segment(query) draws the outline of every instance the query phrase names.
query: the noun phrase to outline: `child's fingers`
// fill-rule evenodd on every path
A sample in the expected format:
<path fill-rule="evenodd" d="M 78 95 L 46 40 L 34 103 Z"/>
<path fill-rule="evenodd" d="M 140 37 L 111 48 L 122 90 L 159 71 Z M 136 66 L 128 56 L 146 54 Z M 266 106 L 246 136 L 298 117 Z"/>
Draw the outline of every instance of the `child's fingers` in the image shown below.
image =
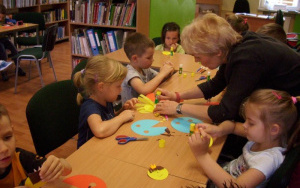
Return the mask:
<path fill-rule="evenodd" d="M 41 168 L 40 177 L 43 179 L 53 172 L 57 167 L 60 168 L 64 167 L 63 166 L 60 161 L 57 157 L 50 155 L 52 156 L 49 156 L 42 166 Z"/>

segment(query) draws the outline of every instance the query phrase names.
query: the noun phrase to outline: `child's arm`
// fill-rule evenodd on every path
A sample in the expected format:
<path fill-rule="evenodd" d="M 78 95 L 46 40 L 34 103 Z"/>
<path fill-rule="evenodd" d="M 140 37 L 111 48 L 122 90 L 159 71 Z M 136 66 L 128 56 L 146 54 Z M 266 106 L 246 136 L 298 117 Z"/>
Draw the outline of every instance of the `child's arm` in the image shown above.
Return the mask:
<path fill-rule="evenodd" d="M 200 129 L 200 133 L 196 133 L 189 137 L 189 144 L 192 151 L 195 157 L 199 163 L 201 167 L 205 173 L 217 186 L 218 187 L 223 187 L 223 183 L 228 182 L 232 182 L 242 186 L 243 187 L 255 187 L 261 183 L 265 180 L 265 177 L 263 173 L 258 170 L 254 169 L 250 169 L 245 172 L 236 179 L 232 176 L 222 169 L 222 167 L 218 165 L 216 161 L 213 160 L 208 152 L 208 147 L 210 139 L 210 135 L 208 135 L 201 127 Z"/>
<path fill-rule="evenodd" d="M 56 156 L 50 155 L 43 164 L 40 171 L 39 175 L 40 175 L 42 181 L 49 182 L 57 179 L 61 176 L 65 176 L 71 173 L 72 172 L 72 168 L 70 164 L 64 159 L 55 157 Z"/>
<path fill-rule="evenodd" d="M 201 128 L 205 130 L 205 132 L 209 134 L 213 137 L 219 137 L 230 134 L 235 134 L 241 136 L 246 137 L 244 129 L 242 123 L 238 122 L 235 122 L 227 120 L 218 125 L 216 125 L 205 123 L 197 124 L 198 129 Z"/>
<path fill-rule="evenodd" d="M 171 64 L 167 63 L 166 63 L 161 67 L 160 71 L 153 79 L 146 83 L 144 83 L 139 79 L 141 78 L 134 78 L 129 81 L 130 83 L 130 84 L 137 93 L 147 95 L 147 94 L 155 91 L 155 90 L 163 80 L 165 78 L 173 71 L 173 67 Z"/>
<path fill-rule="evenodd" d="M 125 110 L 122 112 L 117 116 L 109 120 L 102 121 L 102 120 L 101 116 L 97 114 L 93 114 L 88 117 L 87 121 L 91 130 L 96 137 L 101 138 L 110 136 L 116 132 L 117 130 L 123 123 L 133 120 L 135 115 L 133 110 Z"/>

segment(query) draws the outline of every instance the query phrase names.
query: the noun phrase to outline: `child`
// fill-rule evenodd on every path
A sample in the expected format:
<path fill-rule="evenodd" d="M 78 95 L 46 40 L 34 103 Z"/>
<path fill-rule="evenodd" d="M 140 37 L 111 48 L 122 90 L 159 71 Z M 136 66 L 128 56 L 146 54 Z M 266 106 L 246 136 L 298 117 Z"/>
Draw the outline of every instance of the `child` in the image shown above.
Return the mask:
<path fill-rule="evenodd" d="M 1 36 L 0 39 L 0 60 L 8 61 L 7 60 L 7 56 L 6 49 L 10 50 L 12 56 L 16 55 L 18 52 L 16 48 L 6 36 Z M 4 5 L 0 4 L 0 19 L 1 25 L 3 24 L 14 25 L 16 24 L 16 20 L 8 19 L 6 17 L 6 8 Z M 6 71 L 2 71 L 4 72 L 1 72 L 3 81 L 8 81 L 9 79 L 9 78 Z M 18 74 L 18 75 L 22 76 L 26 76 L 26 73 L 20 68 L 19 67 Z M 15 63 L 16 65 L 16 62 Z"/>
<path fill-rule="evenodd" d="M 266 24 L 260 27 L 256 32 L 262 34 L 267 35 L 276 39 L 284 43 L 285 44 L 287 44 L 287 37 L 286 33 L 281 25 L 280 25 L 276 23 L 268 23 L 270 24 Z"/>
<path fill-rule="evenodd" d="M 179 25 L 174 22 L 169 22 L 164 25 L 162 29 L 161 36 L 162 44 L 156 46 L 155 49 L 155 50 L 166 51 L 170 51 L 171 49 L 172 46 L 173 48 L 173 52 L 184 54 L 185 54 L 185 52 L 181 45 L 179 44 L 178 43 L 180 39 L 180 29 Z"/>
<path fill-rule="evenodd" d="M 234 30 L 240 34 L 242 34 L 247 31 L 248 31 L 249 27 L 248 22 L 247 24 L 247 19 L 245 19 L 242 17 L 238 15 L 234 14 L 231 14 L 226 17 L 227 22 L 231 25 Z"/>
<path fill-rule="evenodd" d="M 129 36 L 127 38 L 124 45 L 124 50 L 127 56 L 130 61 L 130 65 L 127 65 L 128 73 L 122 85 L 123 90 L 122 93 L 122 103 L 132 98 L 137 97 L 141 94 L 145 95 L 149 93 L 154 92 L 158 85 L 173 72 L 173 66 L 171 62 L 167 62 L 160 68 L 160 72 L 158 73 L 154 70 L 150 68 L 153 62 L 154 46 L 154 42 L 150 39 L 144 35 L 136 32 Z"/>
<path fill-rule="evenodd" d="M 65 176 L 71 173 L 72 168 L 67 161 L 61 158 L 58 158 L 52 155 L 47 158 L 43 158 L 36 155 L 32 153 L 19 148 L 16 148 L 15 143 L 15 139 L 13 131 L 13 127 L 11 124 L 10 118 L 6 109 L 3 105 L 0 104 L 0 187 L 13 187 L 20 186 L 24 185 L 26 179 L 29 173 L 33 173 L 35 169 L 36 170 L 40 169 L 39 175 L 42 181 L 49 182 L 59 178 L 60 175 Z"/>
<path fill-rule="evenodd" d="M 94 56 L 88 60 L 86 68 L 74 75 L 74 84 L 79 90 L 76 103 L 81 104 L 79 120 L 79 125 L 78 148 L 94 136 L 101 138 L 107 137 L 115 133 L 120 126 L 124 123 L 134 119 L 134 111 L 130 110 L 124 110 L 116 117 L 113 107 L 113 102 L 116 100 L 122 89 L 121 85 L 127 73 L 127 69 L 120 63 L 104 56 Z M 123 106 L 124 109 L 131 109 L 137 103 L 137 99 L 135 98 L 126 102 Z M 85 97 L 83 101 L 82 95 Z"/>
<path fill-rule="evenodd" d="M 268 89 L 254 91 L 244 104 L 245 123 L 242 125 L 230 121 L 226 121 L 218 126 L 224 127 L 225 132 L 230 133 L 234 132 L 246 136 L 249 141 L 246 144 L 243 149 L 243 154 L 238 158 L 225 165 L 222 169 L 210 156 L 208 152 L 208 144 L 211 136 L 207 133 L 211 132 L 209 128 L 205 129 L 207 126 L 196 125 L 200 129 L 200 133 L 193 134 L 189 139 L 189 145 L 197 160 L 208 177 L 220 188 L 224 182 L 231 181 L 240 185 L 243 187 L 264 187 L 271 176 L 284 160 L 284 156 L 283 153 L 287 144 L 289 130 L 297 123 L 297 110 L 295 104 L 298 100 L 294 97 L 291 97 L 287 92 Z"/>

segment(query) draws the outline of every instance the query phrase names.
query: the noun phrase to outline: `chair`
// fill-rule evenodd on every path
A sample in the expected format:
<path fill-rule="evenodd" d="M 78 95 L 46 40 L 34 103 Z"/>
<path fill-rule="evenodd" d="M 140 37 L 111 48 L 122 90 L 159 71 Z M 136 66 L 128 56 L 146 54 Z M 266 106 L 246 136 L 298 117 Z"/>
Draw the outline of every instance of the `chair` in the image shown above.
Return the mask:
<path fill-rule="evenodd" d="M 162 42 L 161 37 L 156 37 L 152 39 L 154 41 L 155 45 L 156 46 L 162 44 Z"/>
<path fill-rule="evenodd" d="M 39 47 L 27 48 L 20 52 L 11 59 L 17 59 L 17 65 L 15 66 L 19 67 L 21 59 L 22 60 L 29 60 L 31 65 L 31 61 L 35 61 L 38 69 L 39 74 L 41 81 L 42 87 L 44 86 L 44 82 L 43 81 L 41 72 L 40 61 L 45 58 L 48 58 L 50 66 L 52 67 L 55 79 L 57 81 L 56 75 L 50 53 L 53 50 L 56 38 L 57 32 L 58 24 L 54 24 L 54 25 L 48 27 L 45 32 L 42 45 L 43 46 Z M 18 69 L 16 69 L 15 86 L 15 94 L 17 91 Z M 29 74 L 29 80 L 30 78 L 30 71 L 31 67 L 30 65 Z"/>
<path fill-rule="evenodd" d="M 53 83 L 48 85 L 42 88 L 37 92 L 33 96 L 28 103 L 26 110 L 26 116 L 36 151 L 39 156 L 44 156 L 50 152 L 63 144 L 71 138 L 78 133 L 79 110 L 80 108 L 76 103 L 77 93 L 77 89 L 73 84 L 71 80 L 66 80 Z"/>
<path fill-rule="evenodd" d="M 76 66 L 73 70 L 71 76 L 71 80 L 73 80 L 74 76 L 75 73 L 85 68 L 85 67 L 87 63 L 87 59 L 82 59 Z"/>
<path fill-rule="evenodd" d="M 45 20 L 43 14 L 38 12 L 24 12 L 22 13 L 17 13 L 13 15 L 13 19 L 14 19 L 17 21 L 22 21 L 25 23 L 34 23 L 39 25 L 39 27 L 38 27 L 40 32 L 45 30 L 46 29 L 45 24 Z M 37 45 L 37 41 L 36 36 L 32 37 L 17 37 L 16 39 L 16 43 L 21 46 L 26 46 Z M 37 34 L 38 35 L 39 35 L 39 42 L 43 41 L 43 35 Z M 30 31 L 25 31 L 28 32 L 35 32 L 35 30 L 28 30 Z"/>
<path fill-rule="evenodd" d="M 287 187 L 289 183 L 290 179 L 295 168 L 300 160 L 300 145 L 291 150 L 286 156 L 283 162 L 280 166 L 275 172 L 270 179 L 266 187 L 267 188 L 278 188 Z"/>
<path fill-rule="evenodd" d="M 276 15 L 274 19 L 275 19 L 275 23 L 281 25 L 283 28 L 284 24 L 283 12 L 279 9 L 276 13 Z"/>

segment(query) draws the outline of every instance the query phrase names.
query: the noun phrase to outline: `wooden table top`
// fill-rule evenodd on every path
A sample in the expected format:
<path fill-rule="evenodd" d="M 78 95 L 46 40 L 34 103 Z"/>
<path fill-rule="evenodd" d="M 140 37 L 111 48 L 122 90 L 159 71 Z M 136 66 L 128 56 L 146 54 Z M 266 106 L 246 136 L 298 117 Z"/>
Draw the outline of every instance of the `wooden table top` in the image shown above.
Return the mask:
<path fill-rule="evenodd" d="M 38 27 L 38 24 L 29 23 L 25 23 L 22 25 L 6 26 L 0 26 L 0 33 L 1 35 L 4 34 L 16 32 L 24 30 L 35 29 L 39 28 Z"/>
<path fill-rule="evenodd" d="M 163 63 L 167 61 L 171 61 L 174 65 L 175 70 L 179 71 L 179 65 L 182 64 L 183 64 L 183 71 L 190 72 L 196 72 L 197 70 L 201 65 L 198 63 L 196 63 L 194 57 L 190 55 L 186 54 L 184 54 L 174 53 L 174 56 L 170 57 L 169 55 L 164 55 L 162 52 L 162 51 L 155 50 L 154 55 L 154 61 L 151 67 L 154 68 L 160 68 L 163 64 Z M 118 61 L 122 63 L 129 64 L 130 62 L 125 53 L 123 48 L 121 49 L 105 55 L 108 57 Z"/>
<path fill-rule="evenodd" d="M 88 174 L 96 176 L 102 179 L 107 185 L 107 187 L 170 187 L 205 186 L 208 179 L 194 157 L 188 144 L 188 134 L 178 131 L 172 127 L 171 123 L 175 118 L 182 117 L 182 115 L 169 116 L 167 120 L 163 120 L 163 116 L 157 117 L 152 113 L 142 114 L 137 112 L 133 122 L 129 122 L 122 125 L 114 135 L 103 139 L 93 137 L 79 149 L 67 158 L 73 169 L 72 173 L 65 178 L 80 174 Z M 148 141 L 132 141 L 124 145 L 119 145 L 115 139 L 116 135 L 127 135 L 133 137 L 145 137 L 134 132 L 131 128 L 132 124 L 144 119 L 155 120 L 158 122 L 154 127 L 167 127 L 171 132 L 171 136 L 160 135 L 156 136 L 148 136 Z M 160 86 L 163 88 L 169 88 L 173 90 L 180 91 L 191 88 L 199 83 L 194 81 L 201 75 L 197 74 L 193 77 L 188 73 L 185 78 L 177 73 Z M 169 176 L 164 180 L 154 180 L 147 176 L 147 172 L 151 164 L 155 164 L 158 166 L 162 166 L 168 170 Z M 210 153 L 213 159 L 217 160 L 226 138 L 225 136 L 220 138 L 214 138 L 213 146 L 210 149 Z M 48 187 L 72 187 L 59 180 L 45 186 Z M 159 147 L 159 139 L 163 139 L 166 141 L 164 149 Z M 204 103 L 206 101 L 199 98 Z"/>

